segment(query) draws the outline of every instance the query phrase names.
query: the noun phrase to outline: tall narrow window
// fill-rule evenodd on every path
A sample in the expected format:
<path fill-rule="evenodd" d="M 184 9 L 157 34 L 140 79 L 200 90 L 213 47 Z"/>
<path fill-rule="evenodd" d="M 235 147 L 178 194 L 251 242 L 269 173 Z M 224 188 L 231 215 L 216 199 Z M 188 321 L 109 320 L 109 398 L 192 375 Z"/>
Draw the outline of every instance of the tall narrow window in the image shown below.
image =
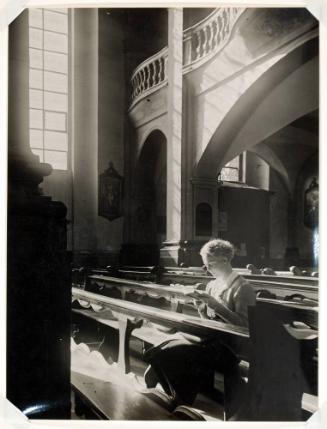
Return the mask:
<path fill-rule="evenodd" d="M 29 84 L 30 108 L 30 146 L 33 153 L 39 156 L 41 162 L 50 163 L 54 169 L 68 170 L 68 45 L 68 9 L 29 9 L 29 57 L 30 61 Z"/>

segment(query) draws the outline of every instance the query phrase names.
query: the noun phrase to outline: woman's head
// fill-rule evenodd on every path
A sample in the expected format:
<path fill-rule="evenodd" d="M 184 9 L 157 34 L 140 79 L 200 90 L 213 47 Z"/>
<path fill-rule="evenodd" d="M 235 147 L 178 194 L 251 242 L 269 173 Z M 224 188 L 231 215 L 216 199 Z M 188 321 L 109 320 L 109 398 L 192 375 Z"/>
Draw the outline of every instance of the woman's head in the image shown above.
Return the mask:
<path fill-rule="evenodd" d="M 201 248 L 200 253 L 204 263 L 208 270 L 214 275 L 218 275 L 231 269 L 231 260 L 233 259 L 235 251 L 233 246 L 230 242 L 220 239 L 215 239 L 208 242 Z"/>

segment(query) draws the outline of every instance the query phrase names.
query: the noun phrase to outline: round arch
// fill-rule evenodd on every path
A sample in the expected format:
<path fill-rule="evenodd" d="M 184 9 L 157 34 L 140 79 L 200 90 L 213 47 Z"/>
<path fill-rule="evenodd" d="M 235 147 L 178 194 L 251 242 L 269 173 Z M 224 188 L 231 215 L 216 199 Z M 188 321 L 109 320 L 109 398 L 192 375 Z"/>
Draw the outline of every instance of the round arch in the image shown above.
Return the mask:
<path fill-rule="evenodd" d="M 222 167 L 240 153 L 253 147 L 292 122 L 310 112 L 316 110 L 319 105 L 317 39 L 312 39 L 305 45 L 298 48 L 273 66 L 252 85 L 233 107 L 229 112 L 210 140 L 195 168 L 195 176 L 215 178 Z M 287 94 L 287 102 L 285 102 L 285 94 Z"/>
<path fill-rule="evenodd" d="M 156 264 L 159 260 L 159 250 L 162 243 L 166 239 L 167 181 L 167 138 L 161 130 L 155 129 L 147 135 L 138 158 L 134 174 L 133 187 L 133 201 L 132 220 L 133 242 L 142 246 L 143 264 Z"/>

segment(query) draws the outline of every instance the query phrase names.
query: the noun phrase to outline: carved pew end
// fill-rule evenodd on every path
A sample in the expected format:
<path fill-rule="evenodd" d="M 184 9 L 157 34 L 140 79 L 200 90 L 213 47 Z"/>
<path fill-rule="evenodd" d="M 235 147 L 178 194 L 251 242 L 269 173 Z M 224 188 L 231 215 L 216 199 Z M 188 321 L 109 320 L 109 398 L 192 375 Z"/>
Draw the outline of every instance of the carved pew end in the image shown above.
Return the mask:
<path fill-rule="evenodd" d="M 276 275 L 276 273 L 273 269 L 269 267 L 264 267 L 266 268 L 261 269 L 261 273 L 264 275 Z"/>
<path fill-rule="evenodd" d="M 252 264 L 248 264 L 247 266 L 246 264 L 246 269 L 250 271 L 251 274 L 261 274 L 260 268 L 259 270 L 256 266 L 255 266 Z"/>
<path fill-rule="evenodd" d="M 302 275 L 302 271 L 299 267 L 295 266 L 291 266 L 289 269 L 290 272 L 295 276 L 300 276 Z"/>

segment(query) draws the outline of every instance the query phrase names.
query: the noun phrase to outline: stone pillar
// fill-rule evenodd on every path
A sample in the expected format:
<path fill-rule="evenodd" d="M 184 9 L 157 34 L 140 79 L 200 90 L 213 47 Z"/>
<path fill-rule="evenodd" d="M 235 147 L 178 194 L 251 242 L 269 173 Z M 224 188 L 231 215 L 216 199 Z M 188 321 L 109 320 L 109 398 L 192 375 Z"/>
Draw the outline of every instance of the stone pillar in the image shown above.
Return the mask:
<path fill-rule="evenodd" d="M 160 253 L 160 263 L 164 265 L 177 265 L 180 261 L 181 220 L 182 218 L 182 112 L 182 88 L 183 78 L 182 74 L 183 60 L 183 11 L 179 8 L 169 8 L 168 15 L 168 95 L 167 99 L 168 115 L 167 156 L 167 238 Z"/>
<path fill-rule="evenodd" d="M 99 48 L 98 73 L 98 168 L 99 175 L 107 170 L 111 161 L 114 168 L 124 179 L 124 197 L 126 191 L 125 186 L 126 172 L 124 172 L 124 156 L 126 133 L 126 92 L 130 89 L 126 86 L 125 71 L 124 38 L 124 29 L 121 21 L 114 13 L 108 14 L 106 9 L 99 9 L 99 38 L 98 42 Z M 102 216 L 97 217 L 97 233 L 98 265 L 111 265 L 118 262 L 120 248 L 123 240 L 123 216 L 110 221 Z"/>
<path fill-rule="evenodd" d="M 43 196 L 38 186 L 46 175 L 51 174 L 51 167 L 46 164 L 40 164 L 38 158 L 32 154 L 29 148 L 29 43 L 28 12 L 24 11 L 11 25 L 9 31 L 9 86 L 8 169 L 8 219 L 7 258 L 7 398 L 30 418 L 70 418 L 70 305 L 71 301 L 70 280 L 70 268 L 66 244 L 66 208 L 62 203 L 51 201 L 50 197 Z"/>
<path fill-rule="evenodd" d="M 89 264 L 95 266 L 97 261 L 93 260 L 97 249 L 96 230 L 97 219 L 98 184 L 98 9 L 73 9 L 73 22 L 72 27 L 73 37 L 73 65 L 72 69 L 73 75 L 72 101 L 73 107 L 73 143 L 74 149 L 73 164 L 74 186 L 74 213 L 73 238 L 74 262 L 79 265 Z"/>

